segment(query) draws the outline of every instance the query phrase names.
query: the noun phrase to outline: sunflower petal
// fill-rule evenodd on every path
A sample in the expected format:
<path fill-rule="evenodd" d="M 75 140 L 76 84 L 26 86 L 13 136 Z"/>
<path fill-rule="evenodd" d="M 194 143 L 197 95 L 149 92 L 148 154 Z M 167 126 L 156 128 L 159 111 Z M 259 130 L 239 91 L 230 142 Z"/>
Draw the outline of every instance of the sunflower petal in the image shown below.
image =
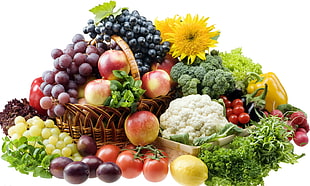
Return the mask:
<path fill-rule="evenodd" d="M 160 30 L 162 34 L 163 41 L 169 41 L 172 45 L 170 51 L 173 57 L 180 57 L 180 61 L 187 57 L 188 63 L 192 64 L 198 56 L 202 60 L 206 59 L 205 55 L 205 51 L 212 47 L 216 47 L 218 37 L 220 33 L 219 31 L 212 31 L 215 29 L 215 25 L 208 26 L 209 17 L 199 17 L 197 14 L 193 16 L 190 14 L 186 14 L 186 16 L 182 18 L 181 16 L 176 15 L 172 18 L 168 18 L 162 21 L 155 20 L 156 28 Z"/>

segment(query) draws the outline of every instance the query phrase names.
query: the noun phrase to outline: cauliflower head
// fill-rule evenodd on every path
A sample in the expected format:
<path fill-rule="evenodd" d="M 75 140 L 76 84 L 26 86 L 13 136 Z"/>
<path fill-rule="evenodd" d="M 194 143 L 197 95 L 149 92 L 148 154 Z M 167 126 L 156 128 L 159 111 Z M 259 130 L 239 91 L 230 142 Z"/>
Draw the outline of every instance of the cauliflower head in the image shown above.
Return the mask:
<path fill-rule="evenodd" d="M 211 100 L 210 96 L 206 95 L 201 95 L 197 94 L 195 95 L 190 95 L 178 98 L 170 102 L 168 109 L 160 116 L 160 125 L 162 137 L 169 139 L 170 136 L 178 134 L 189 134 L 189 140 L 191 144 L 195 139 L 200 137 L 209 136 L 215 133 L 220 131 L 228 122 L 226 118 L 223 113 L 223 106 L 217 102 Z"/>

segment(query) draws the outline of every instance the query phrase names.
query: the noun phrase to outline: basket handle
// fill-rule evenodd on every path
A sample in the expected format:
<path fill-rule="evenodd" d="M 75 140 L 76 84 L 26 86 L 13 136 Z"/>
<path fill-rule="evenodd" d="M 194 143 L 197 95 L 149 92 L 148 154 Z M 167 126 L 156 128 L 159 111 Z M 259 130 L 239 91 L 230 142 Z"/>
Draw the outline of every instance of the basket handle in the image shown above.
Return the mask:
<path fill-rule="evenodd" d="M 129 46 L 128 45 L 120 36 L 116 35 L 112 35 L 111 37 L 119 46 L 124 52 L 127 58 L 128 62 L 130 66 L 131 72 L 131 76 L 136 80 L 140 80 L 140 75 L 138 67 L 134 56 Z"/>

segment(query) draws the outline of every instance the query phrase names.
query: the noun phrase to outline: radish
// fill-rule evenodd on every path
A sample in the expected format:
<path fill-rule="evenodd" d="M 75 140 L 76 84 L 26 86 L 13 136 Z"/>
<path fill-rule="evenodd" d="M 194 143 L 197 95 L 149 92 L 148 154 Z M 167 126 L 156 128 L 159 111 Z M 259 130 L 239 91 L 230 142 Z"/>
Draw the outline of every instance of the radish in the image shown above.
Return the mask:
<path fill-rule="evenodd" d="M 306 133 L 307 133 L 306 129 L 301 127 L 298 127 L 296 130 L 296 132 L 299 131 Z"/>
<path fill-rule="evenodd" d="M 306 129 L 305 130 L 308 134 L 309 130 L 309 123 L 307 122 L 302 123 L 304 124 L 299 125 L 299 129 L 300 128 Z"/>
<path fill-rule="evenodd" d="M 309 141 L 307 134 L 305 132 L 301 131 L 296 131 L 294 137 L 293 136 L 293 141 L 294 141 L 296 145 L 301 146 L 301 147 L 307 145 L 308 143 L 308 139 Z"/>
<path fill-rule="evenodd" d="M 278 110 L 279 109 L 275 109 L 273 110 L 272 110 L 270 114 L 274 116 L 277 116 L 281 118 L 283 117 L 283 115 L 282 111 Z"/>
<path fill-rule="evenodd" d="M 296 130 L 298 127 L 299 126 L 295 124 L 289 120 L 287 121 L 287 125 L 291 126 L 294 131 L 296 131 Z"/>
<path fill-rule="evenodd" d="M 307 122 L 307 119 L 305 115 L 302 111 L 295 111 L 297 112 L 293 112 L 290 116 L 290 119 L 293 123 L 297 125 L 301 125 L 305 122 Z"/>

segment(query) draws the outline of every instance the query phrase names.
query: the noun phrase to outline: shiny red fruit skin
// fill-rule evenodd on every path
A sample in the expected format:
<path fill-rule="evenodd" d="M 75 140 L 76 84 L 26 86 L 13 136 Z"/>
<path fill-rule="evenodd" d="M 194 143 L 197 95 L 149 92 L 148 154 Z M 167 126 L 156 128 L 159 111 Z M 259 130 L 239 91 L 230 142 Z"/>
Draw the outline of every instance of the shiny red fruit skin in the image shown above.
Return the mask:
<path fill-rule="evenodd" d="M 32 83 L 30 88 L 29 99 L 29 105 L 36 109 L 39 114 L 43 115 L 47 115 L 47 111 L 46 110 L 41 108 L 40 103 L 40 99 L 45 96 L 44 95 L 40 88 L 41 83 L 45 81 L 41 78 L 43 77 L 37 77 L 39 78 L 35 78 Z"/>

